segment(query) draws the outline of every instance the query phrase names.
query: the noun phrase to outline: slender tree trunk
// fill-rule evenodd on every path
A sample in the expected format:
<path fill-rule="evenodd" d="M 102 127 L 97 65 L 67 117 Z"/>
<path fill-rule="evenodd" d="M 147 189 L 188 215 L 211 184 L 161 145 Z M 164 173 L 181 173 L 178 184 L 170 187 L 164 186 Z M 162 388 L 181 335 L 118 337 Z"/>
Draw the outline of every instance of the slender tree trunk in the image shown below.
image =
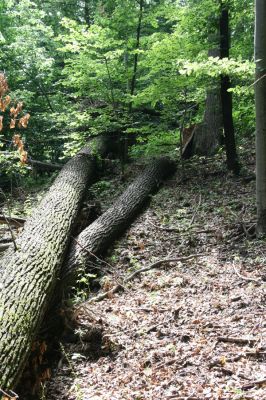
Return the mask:
<path fill-rule="evenodd" d="M 117 200 L 114 205 L 78 235 L 71 246 L 70 253 L 68 260 L 64 265 L 62 273 L 63 287 L 74 284 L 77 273 L 86 270 L 94 254 L 98 254 L 105 250 L 129 225 L 130 223 L 144 205 L 152 191 L 156 189 L 162 180 L 168 177 L 175 169 L 175 164 L 171 161 L 167 159 L 159 159 L 146 168 L 144 172 L 139 176 Z"/>
<path fill-rule="evenodd" d="M 84 0 L 84 18 L 86 23 L 89 28 L 91 24 L 90 5 L 89 7 L 90 0 Z"/>
<path fill-rule="evenodd" d="M 221 144 L 222 140 L 223 126 L 222 109 L 220 85 L 218 80 L 215 86 L 215 81 L 212 88 L 208 89 L 207 92 L 203 122 L 195 126 L 195 130 L 191 131 L 191 136 L 187 139 L 183 148 L 182 155 L 183 159 L 189 158 L 195 154 L 202 156 L 211 156 L 215 154 Z M 220 57 L 220 49 L 216 48 L 209 50 L 208 55 L 210 57 Z"/>
<path fill-rule="evenodd" d="M 56 180 L 31 218 L 26 222 L 23 232 L 16 241 L 17 250 L 10 248 L 3 257 L 0 264 L 0 351 L 0 389 L 12 389 L 16 385 L 21 374 L 31 348 L 31 344 L 37 332 L 54 290 L 69 241 L 87 184 L 94 180 L 96 165 L 94 152 L 96 147 L 101 151 L 104 147 L 100 141 L 98 146 L 94 143 L 93 150 L 86 148 L 64 166 Z"/>
<path fill-rule="evenodd" d="M 256 113 L 256 184 L 257 206 L 257 230 L 258 234 L 266 234 L 266 21 L 266 4 L 265 0 L 256 0 L 255 4 L 256 10 L 255 35 L 255 51 L 256 73 L 255 95 Z"/>
<path fill-rule="evenodd" d="M 140 47 L 140 42 L 141 30 L 143 14 L 144 2 L 144 0 L 140 0 L 139 3 L 139 14 L 137 30 L 136 43 L 135 51 L 136 50 L 137 51 Z M 133 74 L 132 77 L 130 87 L 130 92 L 131 96 L 133 96 L 135 91 L 136 81 L 137 72 L 138 62 L 138 53 L 136 52 L 134 56 Z M 129 107 L 129 108 L 131 112 L 132 106 L 132 102 L 131 100 Z"/>
<path fill-rule="evenodd" d="M 238 174 L 240 169 L 236 148 L 234 127 L 232 109 L 233 109 L 232 98 L 232 93 L 228 91 L 231 87 L 230 77 L 223 75 L 221 78 L 221 97 L 222 107 L 223 121 L 224 131 L 225 145 L 227 160 L 227 165 L 228 169 L 233 171 L 234 173 Z M 220 40 L 221 58 L 229 58 L 230 41 L 229 24 L 229 12 L 227 6 L 222 3 L 221 1 L 220 33 Z"/>
<path fill-rule="evenodd" d="M 104 57 L 104 59 L 105 63 L 108 76 L 109 83 L 111 95 L 112 103 L 114 111 L 116 108 L 115 98 L 114 96 L 113 83 L 111 75 L 110 70 L 108 63 L 108 61 L 106 57 Z"/>

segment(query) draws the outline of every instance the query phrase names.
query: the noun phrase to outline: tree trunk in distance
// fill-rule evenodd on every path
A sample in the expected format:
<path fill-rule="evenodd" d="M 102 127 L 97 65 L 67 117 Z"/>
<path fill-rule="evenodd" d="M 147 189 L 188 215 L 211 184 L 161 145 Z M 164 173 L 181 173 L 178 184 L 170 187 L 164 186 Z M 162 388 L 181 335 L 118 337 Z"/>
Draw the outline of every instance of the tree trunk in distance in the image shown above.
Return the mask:
<path fill-rule="evenodd" d="M 29 164 L 38 172 L 52 172 L 57 170 L 61 170 L 63 166 L 59 164 L 58 164 L 43 162 L 29 158 L 27 162 Z"/>
<path fill-rule="evenodd" d="M 256 115 L 256 185 L 257 207 L 257 231 L 258 235 L 266 235 L 266 75 L 266 22 L 266 4 L 265 0 L 256 0 L 255 5 L 256 14 L 255 31 L 255 51 L 256 73 L 255 95 Z"/>
<path fill-rule="evenodd" d="M 231 87 L 230 77 L 223 75 L 221 78 L 221 91 L 222 109 L 224 132 L 225 147 L 227 159 L 227 165 L 228 169 L 232 171 L 236 174 L 238 174 L 240 170 L 236 148 L 234 127 L 232 111 L 233 110 L 232 93 L 228 91 Z M 229 14 L 228 7 L 221 2 L 220 32 L 220 40 L 221 58 L 229 58 L 230 41 L 229 22 Z"/>
<path fill-rule="evenodd" d="M 64 288 L 71 284 L 72 285 L 75 281 L 77 274 L 86 269 L 94 254 L 98 254 L 106 249 L 129 225 L 133 219 L 141 209 L 147 200 L 152 191 L 158 188 L 159 184 L 171 174 L 175 171 L 175 166 L 174 162 L 166 158 L 162 158 L 154 161 L 145 169 L 108 210 L 78 235 L 76 239 L 72 243 L 68 259 L 62 270 L 62 285 Z"/>
<path fill-rule="evenodd" d="M 222 108 L 220 87 L 217 81 L 217 87 L 212 88 L 207 91 L 206 103 L 204 115 L 203 122 L 195 127 L 193 134 L 192 155 L 196 154 L 202 156 L 210 156 L 214 155 L 217 151 L 221 143 L 223 122 L 222 113 Z M 220 57 L 220 49 L 213 49 L 208 52 L 209 57 Z M 183 152 L 185 157 L 185 152 Z"/>
<path fill-rule="evenodd" d="M 82 150 L 65 165 L 49 191 L 45 196 L 31 218 L 25 223 L 24 230 L 16 241 L 17 251 L 10 247 L 0 260 L 0 345 L 0 389 L 14 389 L 22 372 L 34 338 L 37 332 L 52 295 L 70 239 L 71 234 L 82 200 L 87 184 L 94 181 L 96 167 L 95 150 L 88 147 Z M 100 153 L 107 148 L 98 139 L 92 143 Z"/>

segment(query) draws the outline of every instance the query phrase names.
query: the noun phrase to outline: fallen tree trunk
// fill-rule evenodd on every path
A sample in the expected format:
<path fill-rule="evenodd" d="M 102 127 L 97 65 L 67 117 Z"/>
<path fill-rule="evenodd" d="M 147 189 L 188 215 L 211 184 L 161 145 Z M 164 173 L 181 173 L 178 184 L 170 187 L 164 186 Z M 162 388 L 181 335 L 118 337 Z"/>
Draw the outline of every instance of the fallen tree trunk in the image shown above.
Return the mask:
<path fill-rule="evenodd" d="M 164 158 L 155 161 L 149 166 L 145 170 L 128 188 L 108 210 L 78 235 L 76 239 L 74 240 L 70 250 L 70 254 L 62 272 L 62 281 L 64 287 L 72 284 L 80 271 L 85 270 L 88 266 L 94 254 L 98 254 L 104 251 L 128 226 L 132 220 L 144 205 L 152 191 L 156 189 L 160 183 L 172 173 L 174 172 L 175 168 L 174 162 Z"/>
<path fill-rule="evenodd" d="M 85 148 L 65 165 L 54 183 L 30 219 L 25 223 L 24 230 L 16 241 L 17 250 L 11 248 L 4 254 L 0 264 L 1 277 L 0 282 L 0 390 L 12 389 L 17 384 L 31 348 L 31 344 L 37 332 L 52 295 L 71 235 L 75 220 L 78 214 L 81 202 L 88 182 L 93 182 L 96 168 L 95 149 L 102 155 L 106 150 L 106 146 L 98 139 L 90 148 Z"/>
<path fill-rule="evenodd" d="M 44 162 L 43 162 L 29 158 L 27 162 L 29 164 L 38 172 L 52 172 L 57 170 L 61 170 L 63 166 L 59 164 Z"/>

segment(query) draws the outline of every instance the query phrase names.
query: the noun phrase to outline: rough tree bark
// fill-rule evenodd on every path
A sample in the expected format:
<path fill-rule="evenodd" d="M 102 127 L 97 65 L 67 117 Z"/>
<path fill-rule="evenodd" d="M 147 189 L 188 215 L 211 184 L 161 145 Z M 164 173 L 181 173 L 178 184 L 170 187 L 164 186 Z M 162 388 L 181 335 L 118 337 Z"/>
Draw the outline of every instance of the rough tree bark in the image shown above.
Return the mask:
<path fill-rule="evenodd" d="M 94 180 L 96 162 L 94 152 L 89 147 L 84 149 L 64 166 L 56 180 L 31 218 L 26 222 L 23 233 L 16 241 L 17 251 L 11 248 L 4 254 L 0 264 L 0 389 L 12 389 L 17 384 L 28 356 L 32 342 L 44 315 L 53 292 L 69 242 L 71 234 L 87 184 Z M 101 152 L 105 147 L 99 142 L 98 148 Z"/>
<path fill-rule="evenodd" d="M 152 191 L 157 188 L 161 181 L 169 176 L 175 169 L 175 164 L 171 161 L 167 159 L 160 159 L 155 161 L 149 166 L 144 171 L 128 188 L 109 209 L 90 225 L 86 229 L 81 232 L 73 242 L 70 250 L 70 254 L 62 272 L 62 286 L 66 287 L 74 282 L 78 272 L 85 270 L 88 266 L 94 254 L 98 254 L 104 251 L 123 231 L 140 210 L 143 205 Z"/>
<path fill-rule="evenodd" d="M 217 81 L 217 87 L 210 88 L 207 92 L 203 122 L 195 127 L 193 134 L 192 155 L 196 154 L 202 156 L 211 156 L 215 154 L 220 146 L 222 137 L 223 129 L 222 108 L 220 87 Z M 220 57 L 220 49 L 213 49 L 209 51 L 209 57 Z M 185 151 L 183 155 L 185 159 Z"/>
<path fill-rule="evenodd" d="M 256 120 L 256 186 L 257 208 L 257 231 L 258 235 L 266 235 L 266 26 L 265 22 L 266 18 L 266 4 L 265 0 L 256 0 L 255 43 L 256 80 L 255 87 Z"/>
<path fill-rule="evenodd" d="M 239 165 L 236 147 L 234 126 L 233 117 L 233 110 L 232 93 L 228 91 L 231 87 L 231 83 L 229 75 L 221 75 L 221 90 L 222 110 L 224 131 L 225 151 L 226 149 L 227 165 L 228 169 L 232 171 L 236 174 L 238 174 L 240 170 L 240 165 Z M 229 20 L 229 14 L 228 5 L 225 5 L 221 0 L 220 35 L 220 40 L 221 58 L 229 58 L 230 43 Z"/>

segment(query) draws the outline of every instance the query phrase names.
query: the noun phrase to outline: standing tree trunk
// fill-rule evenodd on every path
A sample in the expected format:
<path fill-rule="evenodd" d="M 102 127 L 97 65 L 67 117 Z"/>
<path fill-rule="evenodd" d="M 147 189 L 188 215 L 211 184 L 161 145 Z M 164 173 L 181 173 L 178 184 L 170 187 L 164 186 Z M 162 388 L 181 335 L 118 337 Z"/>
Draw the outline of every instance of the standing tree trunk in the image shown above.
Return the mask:
<path fill-rule="evenodd" d="M 130 86 L 130 95 L 133 96 L 135 91 L 136 81 L 137 76 L 138 58 L 138 51 L 140 47 L 140 42 L 141 30 L 143 14 L 144 2 L 144 0 L 139 0 L 139 13 L 137 31 L 136 40 L 136 44 L 135 48 L 136 52 L 134 56 L 133 72 L 131 81 Z M 132 109 L 132 101 L 130 101 L 129 108 L 130 112 Z"/>
<path fill-rule="evenodd" d="M 255 43 L 256 80 L 255 89 L 256 119 L 256 177 L 257 213 L 257 230 L 258 234 L 266 234 L 266 22 L 266 4 L 265 0 L 256 0 Z"/>
<path fill-rule="evenodd" d="M 128 188 L 106 212 L 80 233 L 73 243 L 70 250 L 70 254 L 62 272 L 62 281 L 64 287 L 74 283 L 76 275 L 85 270 L 94 254 L 98 254 L 106 249 L 127 227 L 143 206 L 147 200 L 152 191 L 156 189 L 163 179 L 167 178 L 175 169 L 175 164 L 171 161 L 167 159 L 160 159 L 155 161 L 149 166 L 145 170 Z"/>
<path fill-rule="evenodd" d="M 193 153 L 199 155 L 210 156 L 214 155 L 217 151 L 221 143 L 223 122 L 222 115 L 222 111 L 221 96 L 220 91 L 218 87 L 214 87 L 208 90 L 207 94 L 206 103 L 203 122 L 196 127 L 194 132 L 193 149 Z M 209 50 L 209 57 L 216 57 L 220 55 L 218 50 Z"/>
<path fill-rule="evenodd" d="M 221 75 L 221 93 L 222 109 L 223 119 L 224 133 L 225 147 L 227 159 L 227 168 L 237 174 L 239 173 L 240 167 L 238 160 L 236 148 L 234 127 L 232 111 L 233 107 L 232 100 L 232 93 L 228 91 L 231 87 L 230 77 L 226 75 Z M 228 6 L 224 5 L 222 1 L 221 2 L 220 32 L 220 40 L 221 58 L 229 58 L 230 41 L 229 22 L 229 15 Z"/>
<path fill-rule="evenodd" d="M 183 158 L 188 158 L 195 154 L 202 156 L 211 156 L 215 154 L 221 144 L 222 139 L 223 127 L 222 108 L 220 87 L 217 81 L 217 85 L 207 91 L 207 94 L 203 122 L 197 125 L 186 142 L 182 153 Z M 213 49 L 208 52 L 209 57 L 220 57 L 220 49 Z M 189 147 L 188 145 L 191 140 L 191 144 Z"/>
<path fill-rule="evenodd" d="M 70 239 L 71 234 L 82 200 L 87 184 L 94 180 L 96 162 L 94 154 L 95 149 L 85 148 L 65 165 L 51 188 L 35 211 L 32 217 L 26 222 L 23 233 L 16 241 L 17 250 L 9 249 L 1 260 L 0 269 L 1 274 L 0 283 L 1 290 L 0 298 L 0 389 L 12 389 L 17 384 L 28 356 L 32 342 L 37 332 L 52 295 Z M 97 148 L 97 139 L 99 144 L 98 149 L 103 151 L 105 147 L 97 138 L 92 144 Z"/>
<path fill-rule="evenodd" d="M 90 27 L 92 22 L 90 6 L 90 2 L 92 1 L 88 0 L 85 0 L 84 3 L 84 19 L 88 27 Z"/>

